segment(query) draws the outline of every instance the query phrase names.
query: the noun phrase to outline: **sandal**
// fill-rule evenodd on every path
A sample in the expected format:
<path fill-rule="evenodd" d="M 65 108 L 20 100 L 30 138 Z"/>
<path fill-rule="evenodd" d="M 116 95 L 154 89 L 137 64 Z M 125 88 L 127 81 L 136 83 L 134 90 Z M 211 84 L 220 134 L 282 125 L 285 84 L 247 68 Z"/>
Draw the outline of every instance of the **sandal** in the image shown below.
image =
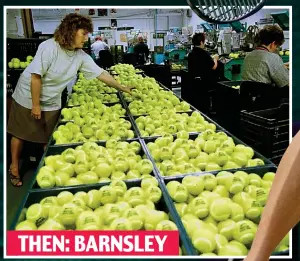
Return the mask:
<path fill-rule="evenodd" d="M 21 187 L 23 184 L 21 177 L 18 177 L 12 174 L 12 170 L 10 169 L 8 170 L 11 184 L 15 187 Z"/>

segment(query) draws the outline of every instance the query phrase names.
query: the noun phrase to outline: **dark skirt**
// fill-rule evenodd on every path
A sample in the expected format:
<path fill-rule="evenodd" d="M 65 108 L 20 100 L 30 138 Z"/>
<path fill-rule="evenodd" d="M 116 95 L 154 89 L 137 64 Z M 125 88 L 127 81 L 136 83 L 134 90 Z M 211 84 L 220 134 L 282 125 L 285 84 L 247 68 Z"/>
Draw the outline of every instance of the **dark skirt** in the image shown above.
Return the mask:
<path fill-rule="evenodd" d="M 14 100 L 12 101 L 7 130 L 8 133 L 17 138 L 27 141 L 37 143 L 48 143 L 50 137 L 52 133 L 60 115 L 60 110 L 50 111 L 42 111 L 41 118 L 40 120 L 34 119 L 31 115 L 31 110 L 24 107 L 19 104 Z"/>

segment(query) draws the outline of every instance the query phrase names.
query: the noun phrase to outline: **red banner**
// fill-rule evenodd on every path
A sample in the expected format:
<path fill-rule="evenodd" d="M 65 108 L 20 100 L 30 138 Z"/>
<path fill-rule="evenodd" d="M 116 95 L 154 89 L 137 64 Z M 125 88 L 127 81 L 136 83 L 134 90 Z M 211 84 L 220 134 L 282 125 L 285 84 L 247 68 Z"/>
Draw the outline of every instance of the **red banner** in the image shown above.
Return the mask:
<path fill-rule="evenodd" d="M 179 255 L 179 236 L 178 231 L 7 231 L 7 256 L 68 256 L 82 255 L 83 256 L 95 256 L 99 255 L 114 256 L 166 256 Z"/>

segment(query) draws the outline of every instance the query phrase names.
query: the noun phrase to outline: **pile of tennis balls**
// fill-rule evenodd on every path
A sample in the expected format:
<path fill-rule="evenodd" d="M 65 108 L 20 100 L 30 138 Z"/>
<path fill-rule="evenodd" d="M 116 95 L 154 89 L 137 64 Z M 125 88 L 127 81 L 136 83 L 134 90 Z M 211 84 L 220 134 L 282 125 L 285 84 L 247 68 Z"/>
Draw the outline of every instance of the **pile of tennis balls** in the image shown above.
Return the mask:
<path fill-rule="evenodd" d="M 67 229 L 80 230 L 177 230 L 176 224 L 169 220 L 169 216 L 166 212 L 156 209 L 156 204 L 161 201 L 162 194 L 161 190 L 158 186 L 158 181 L 153 177 L 149 177 L 142 179 L 140 186 L 128 188 L 124 181 L 116 180 L 111 182 L 110 185 L 103 186 L 98 189 L 93 189 L 87 192 L 80 191 L 75 194 L 67 191 L 60 192 L 57 196 L 46 197 L 39 202 L 28 207 L 19 223 L 16 227 L 16 230 L 63 230 Z"/>
<path fill-rule="evenodd" d="M 138 141 L 129 142 L 112 140 L 108 140 L 105 147 L 92 142 L 85 143 L 81 146 L 77 146 L 75 149 L 71 148 L 66 149 L 60 154 L 56 155 L 52 155 L 45 157 L 45 165 L 40 168 L 36 178 L 38 186 L 44 189 L 48 189 L 58 186 L 73 186 L 85 184 L 93 184 L 103 182 L 108 182 L 116 180 L 124 180 L 139 179 L 147 177 L 151 177 L 153 170 L 153 165 L 151 161 L 145 157 L 147 156 L 142 154 L 141 145 Z"/>
<path fill-rule="evenodd" d="M 195 176 L 185 176 L 180 183 L 174 180 L 167 183 L 167 188 L 188 235 L 191 239 L 194 247 L 201 255 L 212 256 L 246 256 L 254 239 L 263 209 L 266 203 L 275 174 L 272 172 L 265 173 L 262 178 L 258 175 L 254 173 L 249 174 L 243 171 L 238 171 L 234 173 L 224 171 L 220 171 L 217 175 L 207 174 Z M 289 241 L 287 235 L 275 251 L 283 251 L 289 249 Z"/>
<path fill-rule="evenodd" d="M 176 139 L 171 135 L 167 135 L 158 138 L 153 142 L 149 142 L 147 145 L 151 155 L 155 162 L 162 176 L 173 176 L 190 173 L 195 173 L 205 171 L 213 171 L 233 169 L 238 169 L 244 167 L 251 167 L 260 166 L 265 164 L 263 160 L 257 158 L 253 159 L 254 153 L 253 148 L 240 144 L 236 145 L 233 139 L 224 132 L 216 132 L 210 129 L 208 129 L 197 136 L 196 140 L 189 139 L 189 133 L 185 131 L 179 131 L 176 135 Z"/>
<path fill-rule="evenodd" d="M 189 132 L 202 132 L 208 129 L 215 131 L 216 129 L 216 125 L 205 120 L 205 119 L 200 112 L 194 111 L 191 115 L 184 113 L 178 113 L 174 112 L 158 114 L 154 113 L 146 116 L 142 116 L 138 117 L 135 121 L 140 132 L 143 137 L 152 136 L 160 136 L 168 134 L 175 134 L 178 132 L 183 130 Z"/>

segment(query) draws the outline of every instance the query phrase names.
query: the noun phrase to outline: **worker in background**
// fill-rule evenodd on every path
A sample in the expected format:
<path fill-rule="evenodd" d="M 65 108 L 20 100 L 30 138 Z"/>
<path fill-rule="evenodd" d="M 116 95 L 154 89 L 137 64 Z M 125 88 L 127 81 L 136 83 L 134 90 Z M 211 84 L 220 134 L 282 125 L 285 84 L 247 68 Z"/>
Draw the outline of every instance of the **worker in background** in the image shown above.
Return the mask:
<path fill-rule="evenodd" d="M 140 66 L 141 65 L 145 64 L 148 58 L 149 54 L 149 49 L 147 45 L 147 44 L 144 43 L 144 41 L 143 37 L 138 37 L 138 45 L 137 43 L 134 47 L 134 55 L 135 53 L 137 58 L 137 62 Z"/>
<path fill-rule="evenodd" d="M 102 50 L 107 50 L 109 49 L 108 45 L 104 42 L 103 42 L 101 37 L 99 35 L 95 37 L 95 41 L 91 46 L 92 53 L 94 54 L 96 61 L 99 57 L 99 52 Z"/>
<path fill-rule="evenodd" d="M 188 69 L 191 76 L 191 77 L 195 78 L 196 77 L 200 77 L 202 81 L 213 82 L 211 81 L 216 81 L 216 74 L 215 72 L 218 67 L 218 55 L 215 55 L 213 59 L 208 52 L 204 50 L 205 44 L 205 37 L 204 33 L 198 33 L 193 36 L 192 40 L 193 48 L 191 52 L 189 53 L 188 58 Z"/>
<path fill-rule="evenodd" d="M 245 57 L 242 75 L 242 80 L 259 82 L 267 84 L 273 84 L 279 87 L 289 86 L 289 73 L 287 67 L 283 62 L 281 58 L 277 53 L 277 52 L 280 47 L 284 42 L 284 34 L 282 30 L 279 26 L 275 25 L 266 25 L 259 33 L 258 38 L 259 42 L 259 46 Z"/>

